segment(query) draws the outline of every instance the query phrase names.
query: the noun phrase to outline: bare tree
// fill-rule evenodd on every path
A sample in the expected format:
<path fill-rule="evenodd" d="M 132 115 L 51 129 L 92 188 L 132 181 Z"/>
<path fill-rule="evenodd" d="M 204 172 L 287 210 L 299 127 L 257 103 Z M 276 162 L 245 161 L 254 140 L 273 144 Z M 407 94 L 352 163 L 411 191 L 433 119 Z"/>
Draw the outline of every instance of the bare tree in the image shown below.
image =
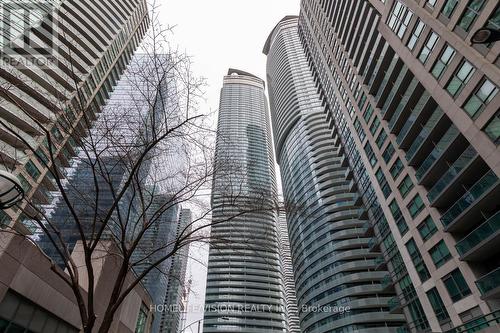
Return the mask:
<path fill-rule="evenodd" d="M 75 73 L 74 86 L 78 101 L 70 106 L 60 103 L 57 118 L 50 122 L 37 118 L 15 94 L 16 82 L 3 82 L 0 88 L 1 97 L 18 108 L 37 126 L 36 130 L 42 133 L 49 153 L 45 154 L 0 117 L 0 125 L 16 138 L 18 146 L 30 154 L 34 154 L 48 171 L 48 183 L 55 195 L 54 201 L 44 204 L 26 200 L 17 207 L 35 224 L 36 236 L 24 235 L 54 259 L 52 269 L 72 290 L 79 309 L 83 332 L 108 332 L 118 309 L 132 290 L 152 272 L 162 270 L 162 265 L 191 243 L 214 241 L 210 236 L 209 227 L 248 214 L 274 208 L 272 194 L 262 193 L 260 198 L 248 198 L 237 182 L 245 171 L 237 162 L 229 159 L 215 166 L 214 161 L 214 132 L 211 125 L 212 115 L 200 111 L 204 80 L 196 77 L 191 71 L 191 59 L 185 54 L 169 47 L 168 40 L 171 29 L 158 23 L 157 8 L 152 4 L 151 25 L 142 46 L 143 54 L 138 62 L 130 64 L 125 78 L 127 87 L 121 100 L 127 103 L 109 103 L 102 111 L 85 104 L 85 92 Z M 113 256 L 118 268 L 103 313 L 97 318 L 95 287 L 96 281 L 93 261 L 100 256 Z M 152 242 L 151 238 L 165 222 L 165 218 L 175 207 L 188 203 L 195 208 L 195 218 L 174 236 Z M 230 180 L 219 204 L 211 205 L 206 198 L 212 183 L 218 179 Z M 77 242 L 84 258 L 84 266 L 79 266 L 71 254 Z M 225 210 L 227 218 L 214 221 L 209 218 L 213 210 Z M 69 136 L 74 145 L 61 144 L 60 137 Z M 83 292 L 81 286 L 82 280 L 87 281 L 87 291 Z M 19 233 L 16 227 L 1 232 Z M 57 263 L 66 267 L 64 272 L 57 268 Z M 227 238 L 216 242 L 230 242 Z M 75 117 L 81 117 L 81 121 L 75 121 Z"/>

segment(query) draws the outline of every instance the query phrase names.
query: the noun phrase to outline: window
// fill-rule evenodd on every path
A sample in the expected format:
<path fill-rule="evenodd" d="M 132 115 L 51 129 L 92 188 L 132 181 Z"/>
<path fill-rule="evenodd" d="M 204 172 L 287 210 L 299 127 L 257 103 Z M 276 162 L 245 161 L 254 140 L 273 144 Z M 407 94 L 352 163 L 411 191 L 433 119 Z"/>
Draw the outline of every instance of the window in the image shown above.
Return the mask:
<path fill-rule="evenodd" d="M 365 122 L 368 124 L 371 117 L 373 113 L 373 109 L 371 105 L 368 105 L 368 106 L 363 115 Z"/>
<path fill-rule="evenodd" d="M 447 0 L 444 5 L 441 11 L 441 14 L 448 18 L 450 18 L 452 15 L 459 1 L 460 0 Z"/>
<path fill-rule="evenodd" d="M 32 302 L 28 299 L 8 289 L 3 299 L 0 303 L 0 312 L 2 316 L 0 319 L 0 332 L 23 332 L 58 333 L 77 333 L 79 330 Z"/>
<path fill-rule="evenodd" d="M 411 50 L 413 50 L 425 27 L 425 24 L 419 19 L 418 19 L 412 32 L 412 34 L 409 39 L 407 43 L 407 47 Z"/>
<path fill-rule="evenodd" d="M 471 118 L 475 119 L 479 116 L 489 103 L 496 95 L 498 92 L 498 88 L 488 79 L 484 79 L 482 83 L 478 86 L 473 94 L 464 106 L 464 109 L 468 114 Z"/>
<path fill-rule="evenodd" d="M 394 180 L 398 177 L 402 170 L 403 170 L 404 166 L 400 158 L 398 157 L 392 166 L 390 170 L 390 172 Z"/>
<path fill-rule="evenodd" d="M 354 126 L 358 134 L 358 136 L 361 142 L 365 139 L 366 136 L 361 124 L 361 123 L 357 117 L 354 123 Z"/>
<path fill-rule="evenodd" d="M 439 35 L 432 31 L 428 37 L 425 44 L 420 52 L 418 58 L 422 64 L 425 64 L 433 50 L 439 39 Z"/>
<path fill-rule="evenodd" d="M 426 0 L 426 4 L 427 6 L 434 7 L 437 1 L 438 0 Z"/>
<path fill-rule="evenodd" d="M 422 210 L 425 206 L 419 194 L 417 194 L 410 202 L 407 206 L 407 208 L 412 218 L 415 218 Z"/>
<path fill-rule="evenodd" d="M 363 92 L 361 95 L 361 98 L 359 102 L 358 101 L 358 106 L 361 110 L 364 106 L 367 98 L 366 96 Z"/>
<path fill-rule="evenodd" d="M 496 113 L 496 114 L 493 118 L 484 129 L 484 131 L 493 142 L 493 143 L 497 145 L 500 144 L 500 111 Z"/>
<path fill-rule="evenodd" d="M 398 187 L 399 191 L 404 199 L 414 186 L 414 185 L 409 175 L 407 175 L 401 182 L 399 186 Z"/>
<path fill-rule="evenodd" d="M 364 148 L 366 154 L 370 164 L 373 167 L 377 162 L 374 152 L 368 140 Z"/>
<path fill-rule="evenodd" d="M 395 223 L 401 235 L 403 235 L 408 231 L 408 227 L 404 217 L 395 199 L 390 203 L 389 207 L 391 211 L 391 213 L 395 221 Z"/>
<path fill-rule="evenodd" d="M 25 169 L 27 172 L 35 181 L 40 177 L 41 173 L 39 170 L 31 160 L 26 163 Z"/>
<path fill-rule="evenodd" d="M 445 240 L 442 240 L 439 242 L 433 247 L 429 250 L 429 253 L 436 267 L 437 268 L 441 266 L 445 263 L 450 259 L 451 259 L 451 255 L 444 241 Z"/>
<path fill-rule="evenodd" d="M 144 333 L 146 330 L 146 323 L 148 314 L 148 310 L 147 306 L 143 303 L 141 306 L 136 325 L 135 333 Z"/>
<path fill-rule="evenodd" d="M 442 52 L 441 55 L 434 65 L 431 71 L 432 75 L 438 80 L 440 79 L 453 59 L 456 53 L 455 49 L 450 46 L 451 45 L 446 45 L 446 46 Z"/>
<path fill-rule="evenodd" d="M 393 7 L 390 15 L 389 15 L 387 23 L 390 28 L 400 39 L 403 37 L 409 23 L 413 14 L 406 6 L 399 1 L 397 1 Z"/>
<path fill-rule="evenodd" d="M 437 229 L 433 220 L 429 215 L 424 221 L 419 224 L 417 228 L 419 233 L 421 237 L 424 242 L 431 238 L 435 233 L 436 233 Z"/>
<path fill-rule="evenodd" d="M 441 321 L 445 320 L 449 318 L 449 315 L 443 302 L 436 288 L 435 287 L 431 289 L 426 293 L 434 312 L 435 313 L 438 320 Z"/>
<path fill-rule="evenodd" d="M 468 4 L 457 25 L 467 32 L 469 31 L 472 26 L 479 15 L 486 1 L 484 0 L 471 0 Z"/>
<path fill-rule="evenodd" d="M 386 164 L 387 163 L 388 163 L 394 154 L 395 150 L 394 146 L 391 144 L 393 143 L 389 143 L 389 144 L 385 150 L 382 156 Z"/>
<path fill-rule="evenodd" d="M 384 174 L 382 170 L 379 168 L 376 173 L 376 177 L 379 184 L 383 193 L 385 198 L 386 198 L 390 195 L 391 191 Z"/>
<path fill-rule="evenodd" d="M 370 131 L 372 135 L 376 135 L 375 134 L 380 125 L 380 121 L 378 117 L 376 116 L 373 121 L 370 127 Z"/>
<path fill-rule="evenodd" d="M 446 86 L 446 90 L 455 98 L 462 90 L 464 86 L 468 83 L 475 71 L 475 67 L 467 61 L 464 61 L 459 67 L 456 71 L 451 79 Z"/>
<path fill-rule="evenodd" d="M 29 193 L 31 191 L 32 187 L 30 183 L 28 181 L 22 174 L 18 174 L 17 177 L 19 180 L 21 184 L 21 186 L 25 192 L 25 193 Z"/>
<path fill-rule="evenodd" d="M 382 147 L 384 143 L 387 138 L 387 132 L 386 134 L 385 130 L 382 130 L 378 136 L 376 140 L 376 144 L 379 149 Z"/>
<path fill-rule="evenodd" d="M 458 268 L 449 274 L 442 279 L 443 282 L 447 290 L 452 301 L 455 302 L 471 294 L 471 292 L 462 274 Z"/>
<path fill-rule="evenodd" d="M 406 247 L 411 258 L 415 268 L 422 282 L 426 281 L 430 278 L 430 274 L 425 264 L 414 240 L 410 239 L 406 244 Z"/>

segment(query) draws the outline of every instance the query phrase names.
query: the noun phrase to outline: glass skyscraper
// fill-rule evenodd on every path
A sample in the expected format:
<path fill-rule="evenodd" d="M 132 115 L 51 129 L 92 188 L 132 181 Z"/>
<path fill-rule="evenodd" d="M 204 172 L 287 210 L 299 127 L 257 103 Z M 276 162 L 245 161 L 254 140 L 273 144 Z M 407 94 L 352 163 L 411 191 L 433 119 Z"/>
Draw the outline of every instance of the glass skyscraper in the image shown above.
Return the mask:
<path fill-rule="evenodd" d="M 215 174 L 212 193 L 212 205 L 213 209 L 205 305 L 206 305 L 203 327 L 203 332 L 283 332 L 285 328 L 282 287 L 276 225 L 276 184 L 270 126 L 266 97 L 264 91 L 264 81 L 251 74 L 231 68 L 224 80 L 221 92 L 215 158 Z"/>
<path fill-rule="evenodd" d="M 320 99 L 298 33 L 298 17 L 289 16 L 280 21 L 271 33 L 264 47 L 264 52 L 267 56 L 267 77 L 277 156 L 280 165 L 287 216 L 301 329 L 303 333 L 330 332 L 395 332 L 405 322 L 402 314 L 389 314 L 388 301 L 395 294 L 383 286 L 383 279 L 388 271 L 375 269 L 381 256 L 380 251 L 370 251 L 370 232 L 367 227 L 367 213 L 354 182 L 345 151 L 353 148 L 343 146 L 335 127 L 329 126 L 326 106 Z M 347 306 L 351 311 L 344 311 Z"/>
<path fill-rule="evenodd" d="M 74 155 L 77 139 L 81 134 L 80 128 L 88 128 L 88 119 L 92 120 L 105 103 L 146 31 L 149 21 L 146 0 L 77 1 L 41 1 L 2 1 L 0 9 L 3 19 L 0 33 L 2 93 L 0 100 L 0 169 L 12 171 L 19 179 L 25 192 L 26 200 L 39 205 L 49 204 L 50 198 L 47 192 L 55 189 L 54 178 L 48 171 L 51 164 L 49 160 L 49 144 L 44 130 L 49 131 L 52 140 L 52 149 L 57 165 L 61 167 L 68 166 L 68 159 Z M 10 209 L 5 212 L 0 210 L 0 225 L 10 225 L 15 221 L 23 221 L 28 218 L 18 210 Z M 13 133 L 20 135 L 35 151 L 30 150 Z M 28 232 L 23 224 L 18 224 L 17 229 Z"/>

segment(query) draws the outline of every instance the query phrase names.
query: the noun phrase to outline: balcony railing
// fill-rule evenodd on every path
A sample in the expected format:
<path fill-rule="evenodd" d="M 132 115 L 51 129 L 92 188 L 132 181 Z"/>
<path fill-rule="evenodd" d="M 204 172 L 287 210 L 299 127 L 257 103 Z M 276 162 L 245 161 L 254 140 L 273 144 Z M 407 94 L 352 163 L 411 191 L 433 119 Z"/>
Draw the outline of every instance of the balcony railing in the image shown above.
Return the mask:
<path fill-rule="evenodd" d="M 391 312 L 397 309 L 402 305 L 397 297 L 392 297 L 388 302 L 389 311 Z"/>
<path fill-rule="evenodd" d="M 406 91 L 402 97 L 394 113 L 389 122 L 389 125 L 390 131 L 394 133 L 393 130 L 395 124 L 398 120 L 399 119 L 402 112 L 406 107 L 408 102 L 413 94 L 418 83 L 418 81 L 414 78 L 411 82 Z"/>
<path fill-rule="evenodd" d="M 382 288 L 385 289 L 389 286 L 393 284 L 393 282 L 392 277 L 388 274 L 386 275 L 385 275 L 381 281 Z"/>
<path fill-rule="evenodd" d="M 451 330 L 446 331 L 445 333 L 461 333 L 478 332 L 483 329 L 500 323 L 500 310 L 475 319 L 464 324 Z"/>
<path fill-rule="evenodd" d="M 422 145 L 425 142 L 443 114 L 442 109 L 437 108 L 430 117 L 426 123 L 421 130 L 418 136 L 415 138 L 413 143 L 407 151 L 406 156 L 407 161 L 411 161 Z"/>
<path fill-rule="evenodd" d="M 490 170 L 465 193 L 453 206 L 449 208 L 446 212 L 441 218 L 441 220 L 444 226 L 448 226 L 460 215 L 467 209 L 479 198 L 490 189 L 492 188 L 494 184 L 498 182 L 498 178 L 492 170 Z"/>
<path fill-rule="evenodd" d="M 454 179 L 477 155 L 476 150 L 470 145 L 453 164 L 449 169 L 431 189 L 427 195 L 430 202 L 433 202 L 446 187 L 451 184 Z"/>
<path fill-rule="evenodd" d="M 498 267 L 498 268 L 477 280 L 476 283 L 477 286 L 483 296 L 492 290 L 493 290 L 500 287 L 500 267 Z"/>
<path fill-rule="evenodd" d="M 419 116 L 424 107 L 427 103 L 429 100 L 430 96 L 428 92 L 426 91 L 425 90 L 417 103 L 415 107 L 412 111 L 409 117 L 400 131 L 397 137 L 397 143 L 400 144 L 406 136 L 409 130 L 413 125 L 415 121 Z"/>
<path fill-rule="evenodd" d="M 460 256 L 462 256 L 473 248 L 492 235 L 500 230 L 500 211 L 499 211 L 485 222 L 478 227 L 456 244 L 456 248 Z"/>
<path fill-rule="evenodd" d="M 436 160 L 438 160 L 442 155 L 449 147 L 451 144 L 458 136 L 460 134 L 457 128 L 453 124 L 436 145 L 433 150 L 432 150 L 424 161 L 420 166 L 416 172 L 416 177 L 419 182 L 422 178 L 429 170 Z"/>

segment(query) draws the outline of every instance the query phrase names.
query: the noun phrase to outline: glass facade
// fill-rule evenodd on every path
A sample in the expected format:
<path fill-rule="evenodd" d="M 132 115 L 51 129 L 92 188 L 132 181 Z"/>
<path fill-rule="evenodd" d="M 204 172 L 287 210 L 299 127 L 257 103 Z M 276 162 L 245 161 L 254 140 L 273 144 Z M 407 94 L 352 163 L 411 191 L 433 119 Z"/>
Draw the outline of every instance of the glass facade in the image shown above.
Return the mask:
<path fill-rule="evenodd" d="M 364 191 L 363 199 L 377 239 L 370 243 L 371 250 L 381 249 L 392 281 L 397 297 L 388 303 L 391 312 L 404 314 L 408 322 L 400 330 L 444 332 L 460 326 L 461 331 L 469 318 L 456 309 L 447 306 L 457 300 L 479 309 L 475 317 L 491 317 L 498 296 L 494 291 L 482 295 L 476 283 L 498 268 L 498 233 L 492 225 L 499 208 L 500 192 L 498 177 L 500 169 L 490 158 L 498 155 L 499 129 L 499 49 L 494 45 L 472 45 L 467 41 L 476 30 L 496 16 L 498 5 L 491 1 L 395 1 L 383 3 L 373 0 L 355 0 L 347 3 L 316 0 L 301 1 L 299 33 L 322 102 L 328 109 L 327 124 L 338 124 L 338 134 L 347 151 L 351 145 L 358 151 L 367 177 L 353 169 L 353 177 Z M 446 305 L 447 315 L 440 313 L 441 302 Z M 480 241 L 474 234 L 489 235 Z M 453 247 L 462 253 L 459 258 Z"/>
<path fill-rule="evenodd" d="M 213 181 L 212 196 L 212 223 L 205 302 L 206 308 L 203 324 L 203 333 L 228 331 L 247 332 L 283 332 L 286 326 L 285 319 L 282 273 L 279 257 L 276 204 L 277 198 L 270 123 L 263 81 L 251 74 L 230 68 L 221 91 L 215 159 L 215 167 L 217 171 Z"/>
<path fill-rule="evenodd" d="M 284 197 L 288 212 L 288 226 L 295 277 L 301 332 L 308 333 L 332 331 L 337 332 L 365 331 L 370 332 L 395 332 L 403 323 L 401 314 L 390 312 L 387 304 L 394 293 L 390 290 L 384 292 L 383 279 L 389 273 L 384 268 L 376 269 L 380 250 L 368 231 L 366 210 L 353 179 L 353 172 L 358 174 L 360 170 L 349 166 L 351 159 L 357 159 L 356 167 L 362 167 L 353 140 L 342 142 L 341 136 L 347 134 L 345 127 L 337 123 L 338 117 L 330 114 L 329 107 L 321 101 L 298 34 L 298 17 L 285 17 L 272 32 L 267 40 L 264 52 L 267 56 L 267 76 L 277 156 L 281 171 Z M 364 117 L 353 119 L 353 127 L 360 137 L 366 136 L 365 131 L 358 130 L 373 111 L 367 110 Z M 381 121 L 377 117 L 371 131 L 376 132 Z M 353 310 L 343 312 L 338 309 L 349 305 Z M 387 147 L 387 155 L 392 157 L 392 151 Z"/>

